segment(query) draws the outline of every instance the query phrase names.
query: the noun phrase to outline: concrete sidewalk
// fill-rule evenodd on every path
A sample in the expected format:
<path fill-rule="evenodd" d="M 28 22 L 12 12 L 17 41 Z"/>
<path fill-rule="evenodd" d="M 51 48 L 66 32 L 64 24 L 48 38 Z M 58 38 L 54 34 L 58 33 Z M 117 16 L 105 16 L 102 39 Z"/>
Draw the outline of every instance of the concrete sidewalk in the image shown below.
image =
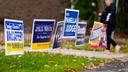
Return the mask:
<path fill-rule="evenodd" d="M 46 52 L 54 54 L 58 54 L 67 55 L 73 55 L 77 56 L 90 57 L 103 58 L 126 58 L 124 59 L 128 58 L 128 54 L 121 54 L 123 53 L 119 54 L 112 53 L 109 55 L 105 54 L 102 52 L 90 51 L 80 50 L 68 49 L 64 48 L 66 49 L 51 49 L 39 51 L 30 51 L 30 47 L 25 47 L 25 51 L 28 52 Z M 3 49 L 4 49 L 4 46 L 3 46 L 1 47 L 0 48 Z"/>
<path fill-rule="evenodd" d="M 121 54 L 123 53 L 119 54 L 112 53 L 109 55 L 102 53 L 104 52 L 90 51 L 81 50 L 67 49 L 66 48 L 60 49 L 61 48 L 55 49 L 51 49 L 39 51 L 30 51 L 30 47 L 26 47 L 25 49 L 27 49 L 24 51 L 35 52 L 46 52 L 56 54 L 69 55 L 81 56 L 86 57 L 90 57 L 103 58 L 122 58 L 126 57 L 124 58 L 128 57 L 128 54 Z"/>
<path fill-rule="evenodd" d="M 69 55 L 81 56 L 86 57 L 90 57 L 103 58 L 122 58 L 128 56 L 128 54 L 117 54 L 111 53 L 110 55 L 106 54 L 103 53 L 103 52 L 89 51 L 80 50 L 66 49 L 53 49 L 55 50 L 51 50 L 39 51 L 40 52 L 46 52 L 56 54 Z M 33 52 L 33 51 L 32 50 L 32 52 Z"/>

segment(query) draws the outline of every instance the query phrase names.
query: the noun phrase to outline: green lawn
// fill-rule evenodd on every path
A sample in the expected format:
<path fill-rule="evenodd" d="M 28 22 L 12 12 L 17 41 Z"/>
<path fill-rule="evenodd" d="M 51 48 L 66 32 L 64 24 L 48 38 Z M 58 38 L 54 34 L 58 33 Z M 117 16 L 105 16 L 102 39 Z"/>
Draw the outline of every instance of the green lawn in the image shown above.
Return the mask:
<path fill-rule="evenodd" d="M 24 55 L 20 56 L 19 55 L 13 56 L 6 56 L 5 57 L 4 52 L 0 52 L 0 72 L 78 72 L 84 68 L 85 67 L 90 66 L 90 65 L 94 67 L 95 66 L 99 65 L 99 63 L 104 63 L 110 61 L 111 61 L 111 59 L 107 59 L 91 58 L 87 58 L 75 56 L 67 56 L 69 55 L 64 56 L 59 54 L 55 54 L 41 53 L 36 53 L 38 52 L 32 53 L 25 53 Z"/>

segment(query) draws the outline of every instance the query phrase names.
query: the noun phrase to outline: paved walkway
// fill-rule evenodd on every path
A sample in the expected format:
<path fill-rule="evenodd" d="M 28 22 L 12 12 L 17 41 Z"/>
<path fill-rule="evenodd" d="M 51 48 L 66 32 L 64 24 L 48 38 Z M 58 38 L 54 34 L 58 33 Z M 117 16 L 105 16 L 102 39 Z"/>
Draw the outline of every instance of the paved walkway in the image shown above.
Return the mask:
<path fill-rule="evenodd" d="M 105 54 L 102 52 L 90 51 L 80 50 L 66 49 L 57 49 L 53 50 L 39 51 L 42 52 L 54 53 L 58 53 L 64 55 L 72 55 L 79 56 L 90 57 L 103 58 L 120 58 L 128 56 L 128 54 L 116 54 L 112 53 L 109 55 Z"/>
<path fill-rule="evenodd" d="M 86 57 L 90 57 L 103 58 L 121 58 L 121 59 L 125 57 L 127 57 L 124 59 L 128 58 L 128 56 L 127 58 L 128 54 L 116 54 L 112 53 L 109 55 L 105 54 L 102 52 L 90 51 L 80 50 L 66 49 L 67 48 L 63 49 L 52 49 L 40 51 L 30 51 L 30 47 L 25 47 L 25 51 L 34 52 L 46 52 L 55 54 L 58 53 L 56 54 L 69 55 L 81 56 Z M 0 48 L 4 49 L 4 45 L 3 47 L 0 47 Z"/>

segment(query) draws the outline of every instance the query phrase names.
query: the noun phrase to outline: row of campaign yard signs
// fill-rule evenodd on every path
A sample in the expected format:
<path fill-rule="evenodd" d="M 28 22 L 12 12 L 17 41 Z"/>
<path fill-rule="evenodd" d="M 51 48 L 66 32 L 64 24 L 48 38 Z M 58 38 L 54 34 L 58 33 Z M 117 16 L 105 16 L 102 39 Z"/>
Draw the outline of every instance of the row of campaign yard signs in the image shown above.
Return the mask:
<path fill-rule="evenodd" d="M 31 50 L 29 51 L 37 51 L 49 49 L 55 49 L 60 47 L 60 40 L 63 38 L 75 38 L 76 40 L 75 44 L 77 45 L 81 45 L 84 44 L 84 39 L 87 23 L 85 22 L 78 22 L 79 14 L 79 10 L 69 9 L 65 9 L 65 16 L 64 21 L 60 21 L 55 24 L 55 19 L 34 19 L 33 24 L 32 36 L 31 43 Z M 11 55 L 20 54 L 24 54 L 24 27 L 23 22 L 22 20 L 18 20 L 6 19 L 4 21 L 4 25 L 5 41 L 5 55 Z M 91 34 L 89 43 L 93 44 L 91 45 L 96 45 L 96 43 L 99 43 L 94 40 L 100 37 L 98 35 L 97 38 L 94 34 L 99 33 L 101 32 L 96 32 L 100 30 L 98 28 L 98 30 L 96 29 L 93 34 L 93 32 Z M 98 27 L 99 28 L 102 26 Z"/>

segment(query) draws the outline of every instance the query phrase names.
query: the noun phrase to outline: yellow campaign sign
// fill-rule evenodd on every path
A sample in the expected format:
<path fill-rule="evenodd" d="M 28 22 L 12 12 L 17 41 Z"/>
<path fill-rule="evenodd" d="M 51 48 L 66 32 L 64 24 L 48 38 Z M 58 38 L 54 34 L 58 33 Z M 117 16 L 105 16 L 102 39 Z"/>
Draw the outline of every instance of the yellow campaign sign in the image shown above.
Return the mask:
<path fill-rule="evenodd" d="M 32 43 L 32 50 L 41 50 L 50 48 L 51 43 L 50 42 L 46 42 L 44 43 Z"/>
<path fill-rule="evenodd" d="M 107 42 L 105 41 L 106 35 L 106 30 L 105 30 L 105 34 L 103 35 L 102 29 L 105 29 L 104 25 L 105 24 L 95 21 L 93 26 L 91 34 L 89 40 L 89 44 L 94 47 L 102 47 L 100 45 L 101 41 L 101 36 L 103 36 L 105 37 L 102 37 L 102 40 L 104 38 L 104 42 Z M 105 45 L 106 45 L 106 44 L 105 43 Z"/>
<path fill-rule="evenodd" d="M 90 44 L 97 44 L 95 45 L 99 44 L 99 38 L 100 32 L 100 28 L 103 27 L 103 23 L 102 23 L 95 21 L 93 26 L 91 36 L 93 38 L 90 38 L 89 43 Z"/>

